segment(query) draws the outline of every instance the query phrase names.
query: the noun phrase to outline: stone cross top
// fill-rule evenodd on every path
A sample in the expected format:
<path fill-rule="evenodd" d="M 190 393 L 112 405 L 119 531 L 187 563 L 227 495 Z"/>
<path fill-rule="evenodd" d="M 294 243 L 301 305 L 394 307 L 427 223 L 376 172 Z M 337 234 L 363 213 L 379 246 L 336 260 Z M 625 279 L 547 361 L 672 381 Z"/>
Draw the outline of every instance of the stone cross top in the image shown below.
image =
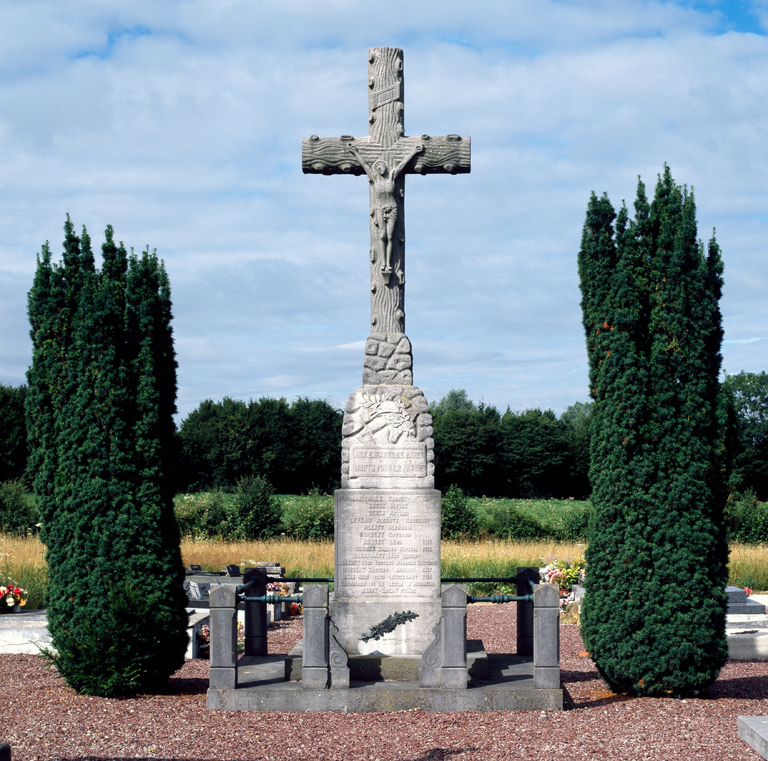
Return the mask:
<path fill-rule="evenodd" d="M 401 49 L 378 47 L 369 49 L 369 135 L 360 139 L 345 134 L 338 138 L 320 138 L 316 134 L 302 140 L 302 168 L 304 173 L 367 175 L 370 186 L 371 331 L 373 335 L 390 335 L 390 343 L 398 344 L 391 337 L 405 334 L 404 290 L 405 280 L 404 190 L 406 174 L 465 173 L 470 172 L 470 138 L 457 135 L 408 137 L 404 135 L 403 53 Z"/>

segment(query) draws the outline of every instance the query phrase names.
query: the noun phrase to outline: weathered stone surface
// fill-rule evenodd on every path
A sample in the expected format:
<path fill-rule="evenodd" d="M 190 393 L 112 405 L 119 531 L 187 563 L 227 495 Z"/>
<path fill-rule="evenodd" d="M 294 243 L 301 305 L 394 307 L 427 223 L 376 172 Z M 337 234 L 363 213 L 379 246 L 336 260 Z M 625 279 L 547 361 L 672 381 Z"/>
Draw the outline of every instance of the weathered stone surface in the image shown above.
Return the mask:
<path fill-rule="evenodd" d="M 548 584 L 537 584 L 534 591 L 534 688 L 557 689 L 560 685 L 559 596 L 559 589 L 556 585 Z"/>
<path fill-rule="evenodd" d="M 420 688 L 429 689 L 437 689 L 441 687 L 442 654 L 442 616 L 432 629 L 433 638 L 428 646 L 422 655 L 419 683 Z"/>
<path fill-rule="evenodd" d="M 386 368 L 386 360 L 383 358 L 378 356 L 374 357 L 368 356 L 366 355 L 364 362 L 364 367 L 375 371 L 382 370 Z"/>
<path fill-rule="evenodd" d="M 393 355 L 387 364 L 387 369 L 394 370 L 399 372 L 410 369 L 412 366 L 412 358 L 408 355 Z"/>
<path fill-rule="evenodd" d="M 432 640 L 431 630 L 440 616 L 440 493 L 430 489 L 401 489 L 342 489 L 335 493 L 335 595 L 330 607 L 333 621 L 339 628 L 339 642 L 349 655 L 383 654 L 420 655 Z M 407 610 L 417 613 L 418 618 L 400 626 L 377 641 L 361 642 L 360 635 L 393 613 Z"/>
<path fill-rule="evenodd" d="M 489 669 L 493 675 L 490 683 L 470 685 L 468 689 L 421 689 L 418 682 L 410 681 L 380 682 L 369 685 L 358 684 L 351 690 L 307 690 L 295 681 L 276 682 L 268 677 L 258 686 L 235 689 L 208 689 L 207 708 L 222 710 L 293 711 L 323 711 L 352 712 L 421 710 L 432 712 L 468 711 L 563 710 L 563 689 L 533 690 L 532 664 L 514 656 L 490 656 L 489 658 Z M 256 680 L 247 667 L 240 681 L 252 685 Z M 278 663 L 274 673 L 278 674 L 285 667 Z M 501 672 L 509 676 L 504 680 L 500 679 Z"/>
<path fill-rule="evenodd" d="M 210 687 L 215 688 L 235 688 L 237 684 L 236 658 L 237 638 L 237 606 L 236 589 L 234 585 L 220 585 L 212 590 L 210 597 L 211 642 L 210 655 Z"/>
<path fill-rule="evenodd" d="M 350 677 L 349 658 L 347 652 L 341 645 L 339 641 L 339 629 L 332 620 L 329 623 L 329 656 L 330 678 L 330 685 L 332 689 L 348 689 L 350 685 Z"/>
<path fill-rule="evenodd" d="M 307 689 L 326 689 L 329 685 L 329 654 L 328 589 L 327 585 L 310 585 L 305 588 L 303 595 L 304 641 L 304 647 L 302 671 L 302 688 Z"/>
<path fill-rule="evenodd" d="M 399 354 L 406 354 L 410 355 L 412 351 L 412 347 L 410 342 L 407 336 L 403 335 L 400 339 L 397 344 L 396 351 Z"/>
<path fill-rule="evenodd" d="M 394 354 L 396 347 L 389 343 L 382 342 L 378 348 L 378 356 L 388 359 Z M 407 357 L 408 367 L 411 364 L 410 357 Z"/>
<path fill-rule="evenodd" d="M 764 716 L 754 716 L 750 717 L 738 717 L 737 724 L 738 736 L 764 758 L 768 759 L 768 717 Z"/>
<path fill-rule="evenodd" d="M 434 488 L 434 445 L 432 437 L 432 419 L 429 413 L 419 412 L 417 400 L 424 400 L 423 393 L 411 386 L 387 385 L 359 386 L 350 397 L 344 417 L 342 448 L 342 488 Z"/>
<path fill-rule="evenodd" d="M 410 342 L 404 334 L 398 332 L 390 334 L 384 333 L 371 334 L 366 343 L 365 349 L 363 379 L 363 384 L 391 384 L 410 385 L 412 381 L 412 365 L 411 346 Z"/>
<path fill-rule="evenodd" d="M 736 586 L 726 586 L 727 604 L 727 616 L 742 615 L 753 615 L 757 616 L 766 614 L 766 606 L 755 600 L 748 599 L 744 589 Z"/>
<path fill-rule="evenodd" d="M 408 137 L 404 136 L 403 53 L 401 49 L 378 47 L 369 51 L 368 89 L 369 95 L 369 134 L 361 139 L 346 135 L 339 138 L 322 138 L 314 135 L 302 141 L 302 170 L 307 173 L 366 175 L 369 183 L 370 211 L 370 259 L 371 327 L 374 335 L 404 332 L 405 242 L 404 211 L 405 175 L 411 173 L 465 173 L 470 171 L 471 140 L 457 135 Z"/>
<path fill-rule="evenodd" d="M 442 615 L 441 619 L 442 633 L 441 642 L 442 650 L 441 687 L 452 689 L 466 689 L 468 676 L 467 671 L 467 629 L 466 625 L 467 589 L 465 585 L 445 586 L 442 591 Z"/>
<path fill-rule="evenodd" d="M 348 658 L 349 676 L 351 681 L 365 682 L 400 681 L 419 682 L 421 669 L 426 653 L 420 656 L 377 655 L 353 656 Z M 470 681 L 481 682 L 489 679 L 489 655 L 484 651 L 482 640 L 467 640 L 467 670 Z M 286 657 L 284 673 L 286 680 L 301 681 L 303 643 L 301 639 Z"/>

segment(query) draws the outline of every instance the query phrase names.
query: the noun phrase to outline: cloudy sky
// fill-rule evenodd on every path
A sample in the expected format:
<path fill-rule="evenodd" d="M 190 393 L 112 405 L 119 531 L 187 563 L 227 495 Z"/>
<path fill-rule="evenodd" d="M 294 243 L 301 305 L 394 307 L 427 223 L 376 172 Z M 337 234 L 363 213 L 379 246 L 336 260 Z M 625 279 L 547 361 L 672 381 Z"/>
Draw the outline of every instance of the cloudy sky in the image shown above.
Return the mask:
<path fill-rule="evenodd" d="M 100 245 L 107 223 L 130 248 L 156 247 L 172 278 L 181 417 L 207 398 L 321 397 L 340 407 L 360 381 L 364 340 L 368 333 L 368 195 L 365 177 L 302 175 L 301 137 L 367 134 L 367 48 L 377 45 L 404 48 L 407 134 L 462 134 L 472 138 L 472 173 L 407 178 L 406 329 L 414 347 L 414 382 L 434 401 L 454 387 L 503 409 L 551 408 L 557 412 L 588 397 L 586 360 L 579 302 L 577 254 L 589 192 L 607 192 L 615 205 L 633 201 L 638 174 L 652 187 L 667 161 L 677 182 L 694 187 L 701 238 L 715 228 L 725 259 L 724 368 L 730 373 L 768 371 L 768 2 L 634 0 L 506 0 L 374 3 L 349 0 L 198 0 L 143 2 L 5 0 L 0 7 L 0 383 L 21 384 L 31 356 L 25 303 L 40 246 L 46 240 L 60 253 L 66 213 Z"/>

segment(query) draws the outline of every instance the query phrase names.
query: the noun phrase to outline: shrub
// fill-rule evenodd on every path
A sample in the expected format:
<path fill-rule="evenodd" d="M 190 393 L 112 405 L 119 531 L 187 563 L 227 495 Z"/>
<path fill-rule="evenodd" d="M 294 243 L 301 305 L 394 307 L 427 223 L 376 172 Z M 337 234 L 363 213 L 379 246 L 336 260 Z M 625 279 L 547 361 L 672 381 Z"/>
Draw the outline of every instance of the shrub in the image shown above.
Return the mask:
<path fill-rule="evenodd" d="M 525 539 L 544 538 L 549 536 L 551 532 L 532 517 L 525 515 L 508 502 L 503 501 L 492 504 L 487 512 L 485 519 L 485 530 L 490 534 L 499 538 L 512 539 Z"/>
<path fill-rule="evenodd" d="M 229 536 L 232 524 L 230 512 L 227 507 L 226 495 L 219 488 L 209 491 L 194 495 L 178 495 L 174 502 L 174 510 L 181 534 L 185 536 L 202 537 L 220 537 L 225 538 Z"/>
<path fill-rule="evenodd" d="M 758 501 L 754 489 L 748 489 L 731 504 L 728 520 L 730 539 L 752 544 L 768 542 L 768 503 Z"/>
<path fill-rule="evenodd" d="M 160 689 L 184 662 L 188 620 L 178 528 L 173 514 L 172 485 L 177 379 L 171 320 L 170 283 L 163 265 L 154 253 L 130 254 L 115 243 L 112 228 L 108 226 L 99 270 L 86 229 L 79 238 L 67 217 L 62 265 L 53 262 L 48 244 L 43 245 L 28 302 L 33 354 L 25 407 L 30 448 L 29 468 L 42 521 L 41 539 L 46 545 L 48 580 L 46 595 L 47 622 L 59 672 L 75 690 L 106 695 Z"/>
<path fill-rule="evenodd" d="M 479 532 L 479 526 L 478 519 L 462 489 L 454 483 L 442 497 L 441 502 L 441 536 L 446 539 L 455 539 L 476 536 Z"/>
<path fill-rule="evenodd" d="M 161 590 L 148 591 L 129 579 L 118 583 L 111 583 L 100 615 L 88 618 L 75 629 L 64 628 L 59 634 L 58 650 L 66 650 L 66 658 L 45 648 L 42 653 L 57 669 L 71 687 L 81 694 L 114 697 L 131 694 L 149 688 L 161 688 L 166 678 L 165 655 L 154 644 L 162 634 L 163 625 L 156 612 Z"/>
<path fill-rule="evenodd" d="M 30 534 L 37 533 L 40 518 L 33 496 L 28 494 L 22 482 L 17 480 L 13 480 L 0 483 L 0 530 L 10 534 Z"/>
<path fill-rule="evenodd" d="M 331 497 L 321 495 L 319 489 L 317 488 L 310 491 L 308 499 L 294 500 L 287 504 L 283 516 L 283 524 L 286 534 L 299 539 L 310 539 L 315 540 L 333 538 L 334 534 L 334 508 Z"/>
<path fill-rule="evenodd" d="M 694 197 L 687 187 L 676 185 L 666 165 L 650 204 L 639 180 L 633 220 L 624 205 L 617 215 L 607 196 L 592 195 L 583 229 L 579 266 L 591 396 L 591 501 L 596 508 L 586 551 L 586 592 L 581 611 L 582 639 L 598 670 L 613 691 L 652 696 L 700 695 L 715 679 L 729 656 L 725 632 L 728 549 L 724 524 L 725 418 L 719 382 L 722 325 L 719 303 L 722 286 L 722 259 L 714 236 L 707 247 L 698 240 Z"/>
<path fill-rule="evenodd" d="M 230 535 L 249 540 L 271 537 L 280 533 L 282 527 L 280 502 L 274 495 L 274 491 L 270 483 L 261 476 L 245 476 L 238 481 L 234 500 L 234 507 L 230 516 L 231 525 L 230 530 Z"/>
<path fill-rule="evenodd" d="M 594 515 L 594 508 L 590 502 L 568 504 L 561 508 L 560 519 L 561 528 L 560 533 L 562 539 L 571 541 L 586 540 L 588 536 L 588 532 Z"/>

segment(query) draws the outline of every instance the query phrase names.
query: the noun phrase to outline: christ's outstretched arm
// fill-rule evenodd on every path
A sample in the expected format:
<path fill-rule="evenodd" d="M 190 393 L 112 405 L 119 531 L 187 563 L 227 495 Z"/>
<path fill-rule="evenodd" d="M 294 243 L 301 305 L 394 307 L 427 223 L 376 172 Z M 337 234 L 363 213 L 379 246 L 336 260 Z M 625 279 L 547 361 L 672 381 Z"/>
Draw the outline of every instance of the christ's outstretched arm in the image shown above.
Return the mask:
<path fill-rule="evenodd" d="M 416 154 L 423 152 L 424 148 L 423 144 L 419 143 L 414 146 L 409 154 L 398 164 L 396 168 L 392 170 L 391 176 L 392 180 L 396 179 L 402 171 Z"/>

